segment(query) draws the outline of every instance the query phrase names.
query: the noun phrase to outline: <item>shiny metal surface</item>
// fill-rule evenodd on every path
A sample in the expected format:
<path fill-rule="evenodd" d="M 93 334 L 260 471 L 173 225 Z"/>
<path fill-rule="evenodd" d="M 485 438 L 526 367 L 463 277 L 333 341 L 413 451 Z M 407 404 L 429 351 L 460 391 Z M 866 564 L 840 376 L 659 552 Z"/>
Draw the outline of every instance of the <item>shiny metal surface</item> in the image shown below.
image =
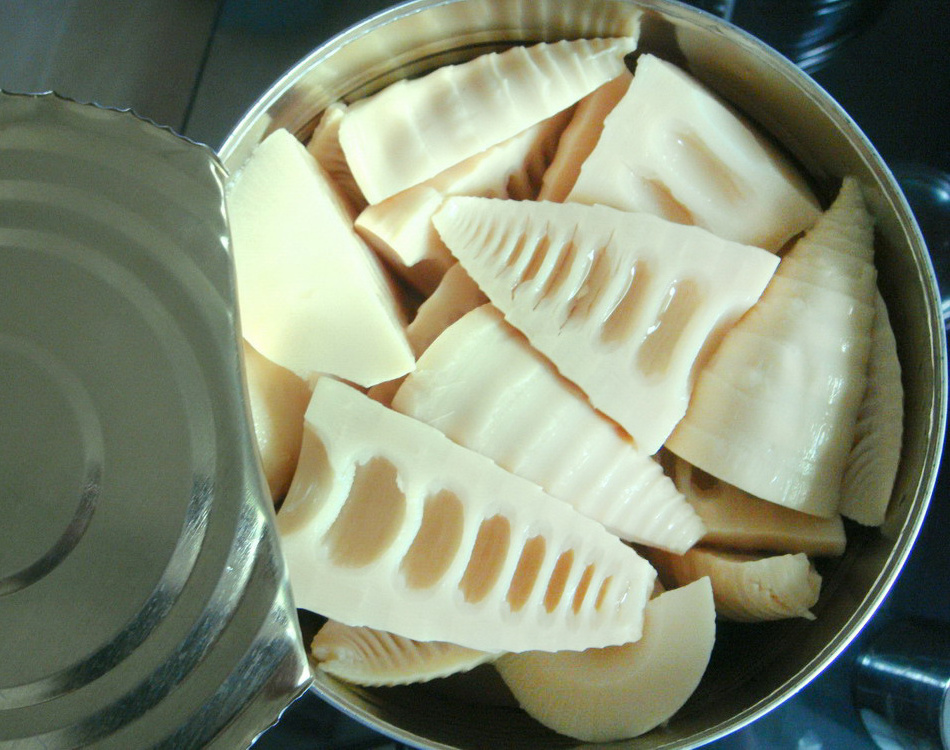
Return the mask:
<path fill-rule="evenodd" d="M 938 169 L 914 163 L 899 163 L 893 167 L 895 174 L 914 211 L 934 263 L 942 297 L 942 310 L 946 326 L 950 328 L 950 174 Z"/>
<path fill-rule="evenodd" d="M 882 10 L 886 0 L 698 0 L 697 6 L 726 19 L 760 38 L 771 36 L 770 45 L 807 71 L 813 72 L 819 69 L 833 57 L 840 47 L 862 31 Z M 774 19 L 782 17 L 782 24 L 775 26 Z"/>
<path fill-rule="evenodd" d="M 950 750 L 950 626 L 942 622 L 905 620 L 891 623 L 878 635 L 857 659 L 853 682 L 855 706 L 866 727 L 878 746 L 886 750 L 901 748 L 924 750 Z"/>
<path fill-rule="evenodd" d="M 53 91 L 78 101 L 92 101 L 104 106 L 130 108 L 138 114 L 181 131 L 185 125 L 221 0 L 16 0 L 0 1 L 0 89 L 23 93 Z"/>
<path fill-rule="evenodd" d="M 373 92 L 391 81 L 508 44 L 571 37 L 628 33 L 639 24 L 643 48 L 683 65 L 769 131 L 806 169 L 820 195 L 829 200 L 844 174 L 860 177 L 878 220 L 877 262 L 881 285 L 897 336 L 907 398 L 904 451 L 887 523 L 879 532 L 852 527 L 846 557 L 820 565 L 825 583 L 815 622 L 790 621 L 753 626 L 721 624 L 710 671 L 691 701 L 666 727 L 616 746 L 630 749 L 697 747 L 754 721 L 802 688 L 846 647 L 876 610 L 898 574 L 920 528 L 934 483 L 945 431 L 947 385 L 945 336 L 934 274 L 921 234 L 892 174 L 852 120 L 807 75 L 751 37 L 707 14 L 665 0 L 579 0 L 575 2 L 478 0 L 440 2 L 417 0 L 379 14 L 318 48 L 273 85 L 238 124 L 221 148 L 221 157 L 230 169 L 238 168 L 256 144 L 272 129 L 284 126 L 305 140 L 322 108 L 336 99 L 352 100 Z M 462 703 L 427 689 L 385 690 L 353 689 L 318 674 L 315 691 L 348 714 L 401 741 L 418 747 L 485 748 L 502 746 L 516 748 L 568 747 L 577 744 L 542 730 L 518 712 L 479 704 Z"/>
<path fill-rule="evenodd" d="M 310 681 L 272 521 L 273 513 L 254 447 L 244 393 L 223 195 L 224 172 L 213 153 L 133 115 L 48 96 L 0 96 L 0 582 L 0 748 L 153 747 L 247 746 Z"/>

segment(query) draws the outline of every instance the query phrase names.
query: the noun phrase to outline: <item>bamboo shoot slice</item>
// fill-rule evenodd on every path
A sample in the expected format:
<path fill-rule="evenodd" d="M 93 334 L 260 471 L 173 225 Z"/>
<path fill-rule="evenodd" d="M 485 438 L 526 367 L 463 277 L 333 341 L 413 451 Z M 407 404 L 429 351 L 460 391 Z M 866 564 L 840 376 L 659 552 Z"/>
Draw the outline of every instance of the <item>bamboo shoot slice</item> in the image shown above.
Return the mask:
<path fill-rule="evenodd" d="M 421 182 L 567 108 L 621 72 L 625 66 L 624 57 L 636 48 L 636 40 L 631 37 L 541 43 L 530 47 L 516 46 L 500 53 L 488 53 L 462 64 L 444 66 L 420 78 L 401 80 L 350 107 L 340 127 L 340 141 L 354 177 L 371 205 Z"/>
<path fill-rule="evenodd" d="M 366 386 L 399 377 L 412 369 L 415 362 L 405 336 L 405 320 L 392 285 L 374 254 L 353 231 L 348 210 L 334 190 L 329 177 L 300 142 L 282 128 L 266 137 L 228 184 L 227 196 L 243 336 L 264 356 L 309 382 L 323 372 Z"/>
<path fill-rule="evenodd" d="M 643 638 L 636 642 L 620 646 L 574 652 L 505 654 L 494 665 L 525 711 L 544 725 L 562 734 L 587 742 L 604 742 L 639 736 L 662 724 L 682 707 L 698 685 L 708 665 L 715 639 L 715 613 L 712 589 L 708 579 L 704 578 L 680 588 L 668 591 L 651 600 L 646 606 Z"/>
<path fill-rule="evenodd" d="M 773 556 L 759 556 L 696 546 L 681 556 L 658 550 L 650 551 L 649 556 L 664 583 L 675 586 L 683 586 L 707 576 L 711 582 L 717 614 L 725 619 L 740 622 L 759 622 L 799 617 L 811 620 L 816 619 L 810 610 L 818 601 L 822 579 L 804 553 Z"/>
<path fill-rule="evenodd" d="M 340 101 L 327 106 L 307 144 L 307 148 L 331 179 L 349 209 L 351 216 L 355 217 L 366 207 L 366 201 L 352 175 L 339 142 L 339 130 L 347 105 Z"/>
<path fill-rule="evenodd" d="M 760 498 L 817 516 L 832 517 L 838 512 L 842 477 L 853 440 L 857 412 L 865 389 L 871 328 L 874 315 L 873 223 L 856 182 L 847 178 L 835 203 L 785 257 L 759 303 L 728 333 L 707 367 L 699 374 L 688 412 L 665 444 L 670 450 L 705 471 Z M 856 272 L 854 260 L 860 258 L 866 272 Z M 839 256 L 841 273 L 834 273 Z"/>
<path fill-rule="evenodd" d="M 590 204 L 599 203 L 630 211 L 646 211 L 674 221 L 701 226 L 724 238 L 777 251 L 790 239 L 812 225 L 820 213 L 819 205 L 799 173 L 785 157 L 737 113 L 683 70 L 647 53 L 638 58 L 633 80 L 625 96 L 607 117 L 599 142 L 584 164 L 568 200 Z"/>
<path fill-rule="evenodd" d="M 291 372 L 269 361 L 245 341 L 243 345 L 245 371 L 249 402 L 257 447 L 272 500 L 276 503 L 282 500 L 291 482 L 299 455 L 303 432 L 304 416 L 311 394 L 307 384 Z"/>
<path fill-rule="evenodd" d="M 645 604 L 653 587 L 655 572 L 637 553 L 606 530 L 526 480 L 505 471 L 485 457 L 451 442 L 434 428 L 382 406 L 355 389 L 329 378 L 320 378 L 307 411 L 303 445 L 296 475 L 276 519 L 296 605 L 349 625 L 371 627 L 420 641 L 447 641 L 476 650 L 503 651 L 579 649 L 639 639 Z"/>
<path fill-rule="evenodd" d="M 416 316 L 407 328 L 407 336 L 415 356 L 420 358 L 428 348 L 447 328 L 472 310 L 487 303 L 487 298 L 459 264 L 455 262 L 444 276 L 434 293 L 421 304 Z"/>
<path fill-rule="evenodd" d="M 470 649 L 450 643 L 417 641 L 371 628 L 348 626 L 330 619 L 321 628 L 312 641 L 311 652 L 323 671 L 347 682 L 367 686 L 385 686 L 418 683 L 467 671 L 497 658 L 496 654 Z"/>
<path fill-rule="evenodd" d="M 537 196 L 538 200 L 564 202 L 576 181 L 583 163 L 593 150 L 602 132 L 605 118 L 626 92 L 633 75 L 626 69 L 619 76 L 604 84 L 579 102 L 576 107 L 570 122 L 558 142 L 555 155 L 543 177 L 541 189 Z"/>
<path fill-rule="evenodd" d="M 418 360 L 416 370 L 406 378 L 392 402 L 392 408 L 436 427 L 453 441 L 490 458 L 501 467 L 540 485 L 546 492 L 572 505 L 577 511 L 597 521 L 619 538 L 681 552 L 692 546 L 706 531 L 696 514 L 651 457 L 640 453 L 616 425 L 593 409 L 585 397 L 550 365 L 490 304 L 471 311 L 443 332 Z"/>
<path fill-rule="evenodd" d="M 678 490 L 682 492 L 704 523 L 707 530 L 701 541 L 705 545 L 749 552 L 788 553 L 804 553 L 811 556 L 841 556 L 846 547 L 846 535 L 841 517 L 822 518 L 797 511 L 757 498 L 710 475 L 678 457 L 667 454 L 672 478 Z"/>
<path fill-rule="evenodd" d="M 863 525 L 876 526 L 883 524 L 893 488 L 900 459 L 903 433 L 903 392 L 900 363 L 897 356 L 896 343 L 885 303 L 878 293 L 875 302 L 875 315 L 868 366 L 867 388 L 861 403 L 855 428 L 855 443 L 850 453 L 842 484 L 840 512 L 847 517 Z"/>
<path fill-rule="evenodd" d="M 432 225 L 431 218 L 446 196 L 467 195 L 527 200 L 536 197 L 547 164 L 551 161 L 560 135 L 570 120 L 571 109 L 567 109 L 516 135 L 451 167 L 425 182 L 415 185 L 365 209 L 355 220 L 356 231 L 403 277 L 424 294 L 431 294 L 448 267 L 455 262 Z"/>
<path fill-rule="evenodd" d="M 432 342 L 449 326 L 470 311 L 486 303 L 486 297 L 458 263 L 454 263 L 443 276 L 436 289 L 420 306 L 415 317 L 406 329 L 407 338 L 415 356 L 419 358 Z M 371 387 L 367 392 L 373 399 L 389 407 L 404 378 L 400 378 Z"/>
<path fill-rule="evenodd" d="M 433 220 L 445 243 L 494 305 L 569 379 L 582 389 L 596 408 L 620 424 L 632 436 L 642 454 L 654 454 L 686 411 L 695 371 L 737 319 L 759 298 L 779 260 L 764 250 L 723 240 L 700 228 L 680 225 L 646 214 L 627 213 L 601 206 L 456 197 L 448 199 Z"/>

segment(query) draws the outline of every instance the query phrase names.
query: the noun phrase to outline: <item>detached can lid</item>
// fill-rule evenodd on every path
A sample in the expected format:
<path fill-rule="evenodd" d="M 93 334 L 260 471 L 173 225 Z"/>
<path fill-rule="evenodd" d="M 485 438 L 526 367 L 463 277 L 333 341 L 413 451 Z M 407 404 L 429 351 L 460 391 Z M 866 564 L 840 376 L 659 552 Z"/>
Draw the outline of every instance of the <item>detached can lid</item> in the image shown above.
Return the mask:
<path fill-rule="evenodd" d="M 311 682 L 247 406 L 224 194 L 225 171 L 212 151 L 132 114 L 69 101 L 54 95 L 0 94 L 0 746 L 66 748 L 103 744 L 113 747 L 249 746 Z"/>

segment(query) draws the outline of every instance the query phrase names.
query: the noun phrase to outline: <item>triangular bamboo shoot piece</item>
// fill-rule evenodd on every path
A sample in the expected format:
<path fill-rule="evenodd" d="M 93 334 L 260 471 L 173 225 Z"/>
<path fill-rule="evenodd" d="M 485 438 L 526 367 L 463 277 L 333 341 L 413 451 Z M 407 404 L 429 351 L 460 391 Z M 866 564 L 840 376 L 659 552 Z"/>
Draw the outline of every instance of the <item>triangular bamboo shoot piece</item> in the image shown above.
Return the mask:
<path fill-rule="evenodd" d="M 350 210 L 351 215 L 355 217 L 365 208 L 366 202 L 351 173 L 339 142 L 339 130 L 347 105 L 340 101 L 327 106 L 307 143 L 307 148 L 327 174 Z"/>
<path fill-rule="evenodd" d="M 634 37 L 541 43 L 530 47 L 516 46 L 500 53 L 488 53 L 462 64 L 444 66 L 420 78 L 401 80 L 350 107 L 340 127 L 340 141 L 354 177 L 371 205 L 421 182 L 567 108 L 621 72 L 625 66 L 624 57 L 637 47 Z"/>
<path fill-rule="evenodd" d="M 669 585 L 683 586 L 705 577 L 711 581 L 717 614 L 725 619 L 740 622 L 758 622 L 799 617 L 811 620 L 816 619 L 810 610 L 818 601 L 822 579 L 804 553 L 773 556 L 761 556 L 696 546 L 681 556 L 658 550 L 650 550 L 649 556 L 663 581 Z"/>
<path fill-rule="evenodd" d="M 433 220 L 444 241 L 489 299 L 563 374 L 583 390 L 595 407 L 622 425 L 645 455 L 655 453 L 686 410 L 695 371 L 738 318 L 759 298 L 779 260 L 764 250 L 723 240 L 700 228 L 680 225 L 646 214 L 633 214 L 601 206 L 456 197 L 448 199 Z"/>
<path fill-rule="evenodd" d="M 418 683 L 467 671 L 498 658 L 496 654 L 470 649 L 450 643 L 417 641 L 371 628 L 349 626 L 330 619 L 322 626 L 311 643 L 311 652 L 323 671 L 347 682 L 367 686 L 382 686 Z"/>
<path fill-rule="evenodd" d="M 416 371 L 406 378 L 393 400 L 392 408 L 436 427 L 454 441 L 492 459 L 498 465 L 541 486 L 548 493 L 572 505 L 579 512 L 599 522 L 622 539 L 684 552 L 702 536 L 705 528 L 655 460 L 637 450 L 617 426 L 592 408 L 582 393 L 561 375 L 489 304 L 472 311 L 444 331 L 418 360 Z"/>
<path fill-rule="evenodd" d="M 571 120 L 557 144 L 557 150 L 550 165 L 543 175 L 542 185 L 536 199 L 563 203 L 576 181 L 583 163 L 595 147 L 603 129 L 604 120 L 626 92 L 632 78 L 630 71 L 625 69 L 619 76 L 604 84 L 580 101 L 576 106 Z"/>
<path fill-rule="evenodd" d="M 844 470 L 853 441 L 856 416 L 865 388 L 871 327 L 874 319 L 875 272 L 873 264 L 873 224 L 856 181 L 847 178 L 835 203 L 785 257 L 761 300 L 727 335 L 708 365 L 699 373 L 688 412 L 666 443 L 670 450 L 705 471 L 760 498 L 817 516 L 832 517 L 837 513 Z"/>
<path fill-rule="evenodd" d="M 842 486 L 840 513 L 862 525 L 879 526 L 884 522 L 899 465 L 903 435 L 903 393 L 900 364 L 897 355 L 896 342 L 883 298 L 877 293 L 875 304 L 875 319 L 872 331 L 866 391 L 862 400 L 855 427 L 855 443 L 849 455 Z"/>
<path fill-rule="evenodd" d="M 707 529 L 701 543 L 707 545 L 749 552 L 794 553 L 802 552 L 811 556 L 841 556 L 846 547 L 846 535 L 841 517 L 822 518 L 790 509 L 755 497 L 704 472 L 681 458 L 667 454 L 671 475 L 676 486 L 696 511 Z"/>
<path fill-rule="evenodd" d="M 374 254 L 353 231 L 349 211 L 332 186 L 331 180 L 304 146 L 285 130 L 277 130 L 260 143 L 229 184 L 227 194 L 242 330 L 248 342 L 264 356 L 309 382 L 323 372 L 366 386 L 401 376 L 413 368 L 414 360 L 405 336 L 405 322 L 392 285 Z"/>
<path fill-rule="evenodd" d="M 296 467 L 301 445 L 305 412 L 310 399 L 311 392 L 307 384 L 291 372 L 266 359 L 245 341 L 243 347 L 246 379 L 249 403 L 256 441 L 264 473 L 272 499 L 276 503 L 283 499 L 290 484 Z"/>
<path fill-rule="evenodd" d="M 415 317 L 407 328 L 407 338 L 416 357 L 420 357 L 441 334 L 446 329 L 469 312 L 487 303 L 487 298 L 459 263 L 454 263 L 445 274 L 433 294 L 421 304 Z"/>
<path fill-rule="evenodd" d="M 645 560 L 598 524 L 543 492 L 537 485 L 503 470 L 489 459 L 452 442 L 434 428 L 382 406 L 355 389 L 329 378 L 320 378 L 308 408 L 302 450 L 294 480 L 276 519 L 296 605 L 350 625 L 371 627 L 420 641 L 446 641 L 477 650 L 504 651 L 576 649 L 627 642 L 640 637 L 644 609 L 656 575 Z"/>
<path fill-rule="evenodd" d="M 444 330 L 468 312 L 486 303 L 487 298 L 456 261 L 445 273 L 434 291 L 420 306 L 416 315 L 406 329 L 407 338 L 414 354 L 417 359 Z M 370 397 L 386 406 L 390 405 L 404 378 L 403 377 L 371 387 L 367 392 Z"/>
<path fill-rule="evenodd" d="M 682 707 L 698 685 L 708 665 L 715 639 L 715 613 L 712 589 L 708 579 L 701 579 L 680 588 L 668 591 L 651 600 L 646 606 L 643 638 L 636 642 L 620 646 L 574 652 L 508 654 L 501 657 L 494 665 L 525 711 L 547 727 L 567 736 L 587 742 L 605 742 L 639 736 L 662 724 Z"/>
<path fill-rule="evenodd" d="M 778 251 L 791 238 L 811 226 L 820 214 L 819 204 L 793 165 L 744 119 L 692 77 L 674 65 L 647 53 L 638 58 L 632 84 L 606 120 L 599 142 L 582 167 L 579 176 L 567 200 L 591 204 L 599 203 L 630 211 L 645 211 L 674 221 L 701 226 L 726 239 Z"/>
<path fill-rule="evenodd" d="M 365 209 L 355 220 L 356 231 L 403 277 L 424 294 L 431 294 L 443 274 L 455 261 L 432 226 L 431 217 L 449 195 L 467 195 L 525 200 L 536 198 L 545 169 L 553 157 L 560 134 L 570 120 L 571 110 L 567 109 L 535 125 L 505 141 L 475 155 L 422 183 L 415 185 Z"/>

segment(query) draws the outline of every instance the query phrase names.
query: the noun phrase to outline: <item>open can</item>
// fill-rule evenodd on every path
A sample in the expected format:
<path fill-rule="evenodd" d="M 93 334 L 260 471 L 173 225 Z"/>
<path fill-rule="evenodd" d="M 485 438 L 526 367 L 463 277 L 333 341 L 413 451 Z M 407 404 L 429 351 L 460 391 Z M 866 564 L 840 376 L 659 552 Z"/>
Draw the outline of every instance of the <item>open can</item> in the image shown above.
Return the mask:
<path fill-rule="evenodd" d="M 782 621 L 749 627 L 719 628 L 710 668 L 692 699 L 666 724 L 641 737 L 611 745 L 630 749 L 698 747 L 750 723 L 794 694 L 831 663 L 868 622 L 894 582 L 921 526 L 935 481 L 943 440 L 946 406 L 946 346 L 939 294 L 930 258 L 916 222 L 890 170 L 851 118 L 800 68 L 747 33 L 703 11 L 669 0 L 562 0 L 554 3 L 525 0 L 413 0 L 375 15 L 315 49 L 272 85 L 237 124 L 219 151 L 228 169 L 238 170 L 256 145 L 276 128 L 285 128 L 306 143 L 324 108 L 336 101 L 353 102 L 395 81 L 516 44 L 639 33 L 639 49 L 677 63 L 755 122 L 797 160 L 823 201 L 829 202 L 846 174 L 859 178 L 877 222 L 876 255 L 880 286 L 896 333 L 905 389 L 905 434 L 900 466 L 886 522 L 881 529 L 851 528 L 846 555 L 820 569 L 825 582 L 813 621 Z M 554 736 L 516 710 L 461 702 L 422 688 L 357 688 L 338 682 L 317 670 L 312 690 L 345 713 L 400 742 L 423 748 L 548 748 Z M 559 747 L 579 745 L 561 737 Z"/>
<path fill-rule="evenodd" d="M 879 283 L 895 331 L 905 391 L 904 445 L 888 516 L 880 530 L 853 529 L 845 556 L 827 564 L 815 622 L 786 621 L 720 632 L 707 675 L 690 701 L 667 725 L 613 747 L 696 748 L 752 722 L 802 688 L 836 657 L 868 622 L 894 582 L 921 526 L 936 477 L 944 437 L 947 388 L 946 343 L 936 280 L 921 233 L 891 172 L 857 126 L 820 87 L 785 58 L 719 18 L 669 0 L 412 0 L 365 20 L 319 47 L 277 81 L 237 124 L 217 155 L 132 116 L 49 97 L 3 96 L 0 118 L 0 463 L 6 481 L 0 511 L 0 747 L 248 746 L 307 687 L 340 710 L 400 742 L 422 748 L 543 748 L 578 744 L 552 735 L 518 710 L 463 701 L 421 689 L 353 688 L 310 668 L 304 650 L 311 633 L 296 619 L 270 505 L 254 446 L 245 390 L 222 185 L 267 134 L 282 127 L 306 141 L 327 105 L 362 98 L 399 79 L 513 45 L 578 38 L 639 34 L 640 48 L 679 64 L 753 120 L 793 156 L 826 201 L 846 174 L 859 177 L 876 218 Z M 63 502 L 30 504 L 40 489 Z M 106 117 L 112 140 L 95 137 Z"/>

